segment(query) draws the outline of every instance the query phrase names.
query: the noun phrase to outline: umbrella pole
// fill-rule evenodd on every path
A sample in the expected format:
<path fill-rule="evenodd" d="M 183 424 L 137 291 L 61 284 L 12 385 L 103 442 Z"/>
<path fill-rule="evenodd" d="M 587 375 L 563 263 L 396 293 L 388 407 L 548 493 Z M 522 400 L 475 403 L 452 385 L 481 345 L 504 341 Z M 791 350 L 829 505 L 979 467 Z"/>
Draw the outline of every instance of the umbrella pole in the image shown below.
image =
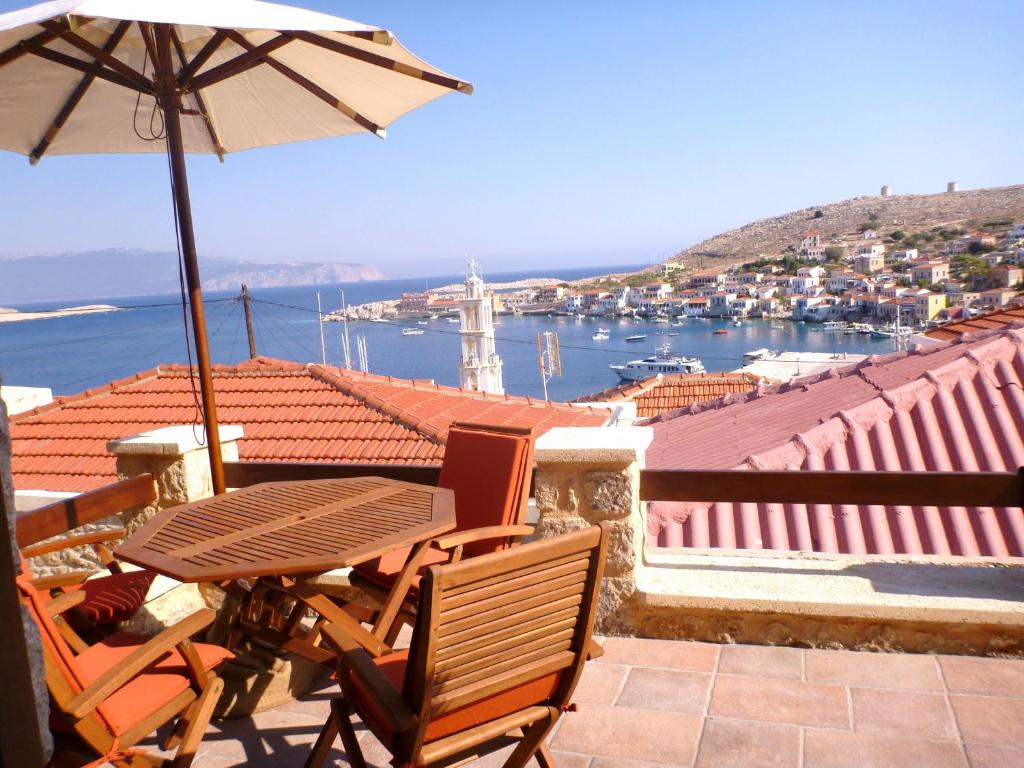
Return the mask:
<path fill-rule="evenodd" d="M 158 100 L 165 119 L 166 133 L 180 237 L 187 286 L 200 385 L 207 445 L 214 494 L 222 494 L 226 491 L 207 334 L 189 194 L 180 120 L 181 96 L 176 87 L 173 73 L 170 36 L 167 25 L 155 25 L 156 40 L 160 58 L 160 95 Z"/>

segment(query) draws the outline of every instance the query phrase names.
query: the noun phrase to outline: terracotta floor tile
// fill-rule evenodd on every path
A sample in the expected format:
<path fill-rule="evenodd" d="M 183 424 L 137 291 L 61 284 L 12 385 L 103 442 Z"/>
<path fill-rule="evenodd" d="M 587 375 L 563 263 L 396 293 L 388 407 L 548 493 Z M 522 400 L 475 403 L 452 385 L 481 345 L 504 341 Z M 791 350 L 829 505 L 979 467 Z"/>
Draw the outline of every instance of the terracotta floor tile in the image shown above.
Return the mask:
<path fill-rule="evenodd" d="M 809 729 L 804 732 L 804 768 L 930 768 L 967 768 L 967 763 L 957 743 L 945 741 L 933 741 L 865 733 Z"/>
<path fill-rule="evenodd" d="M 793 648 L 745 645 L 724 645 L 721 650 L 721 656 L 718 671 L 724 673 L 800 680 L 802 673 L 802 650 Z"/>
<path fill-rule="evenodd" d="M 746 768 L 754 766 L 761 768 L 798 768 L 800 761 L 800 729 L 793 726 L 709 718 L 705 723 L 695 768 Z"/>
<path fill-rule="evenodd" d="M 209 742 L 210 749 L 207 754 L 219 758 L 240 761 L 239 764 L 258 766 L 302 764 L 305 759 L 323 724 L 322 719 L 277 708 L 256 714 L 249 718 L 240 718 L 218 721 L 215 730 L 209 730 L 203 742 Z M 341 752 L 337 751 L 335 756 L 340 756 Z"/>
<path fill-rule="evenodd" d="M 630 672 L 622 691 L 617 700 L 618 705 L 662 710 L 702 715 L 712 677 L 706 673 L 675 670 L 635 667 Z"/>
<path fill-rule="evenodd" d="M 956 740 L 958 736 L 957 728 L 947 704 L 945 695 L 927 692 L 894 690 L 871 688 L 851 688 L 854 714 L 854 730 L 915 736 L 922 738 Z"/>
<path fill-rule="evenodd" d="M 879 653 L 812 649 L 806 651 L 805 659 L 807 680 L 859 686 L 874 686 L 915 690 L 943 691 L 934 655 Z"/>
<path fill-rule="evenodd" d="M 714 671 L 720 645 L 698 642 L 609 637 L 603 643 L 605 654 L 597 662 L 651 667 L 658 667 L 705 672 Z"/>
<path fill-rule="evenodd" d="M 590 768 L 663 768 L 668 765 L 674 768 L 679 764 L 654 763 L 646 761 L 626 760 L 619 758 L 615 758 L 595 757 L 590 765 Z"/>
<path fill-rule="evenodd" d="M 610 705 L 614 704 L 630 668 L 621 665 L 588 663 L 584 668 L 581 678 L 576 688 L 572 698 L 574 702 L 582 703 Z"/>
<path fill-rule="evenodd" d="M 1024 747 L 1007 747 L 967 744 L 966 749 L 971 768 L 1008 768 L 1012 766 L 1024 766 Z"/>
<path fill-rule="evenodd" d="M 953 693 L 992 695 L 1024 698 L 1024 660 L 996 659 L 956 656 L 942 656 L 939 660 L 949 691 Z"/>
<path fill-rule="evenodd" d="M 964 742 L 1020 747 L 1024 745 L 1024 699 L 1007 699 L 957 695 L 950 696 Z"/>
<path fill-rule="evenodd" d="M 710 709 L 710 716 L 726 717 L 777 723 L 849 729 L 849 716 L 846 692 L 842 686 L 719 674 L 715 680 Z"/>
<path fill-rule="evenodd" d="M 581 705 L 578 712 L 566 718 L 551 742 L 552 749 L 612 758 L 636 759 L 659 763 L 674 763 L 691 764 L 695 754 L 700 730 L 701 718 L 693 715 L 619 706 L 609 707 Z"/>

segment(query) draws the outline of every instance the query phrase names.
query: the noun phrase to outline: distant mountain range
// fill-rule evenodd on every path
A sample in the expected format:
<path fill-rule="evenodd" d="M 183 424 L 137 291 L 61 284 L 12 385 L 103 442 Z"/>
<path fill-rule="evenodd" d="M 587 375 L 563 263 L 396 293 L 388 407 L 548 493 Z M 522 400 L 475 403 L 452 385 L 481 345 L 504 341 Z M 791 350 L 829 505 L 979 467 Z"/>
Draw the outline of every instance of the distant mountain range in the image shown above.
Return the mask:
<path fill-rule="evenodd" d="M 0 302 L 11 304 L 40 301 L 173 293 L 180 289 L 176 253 L 128 249 L 108 249 L 99 251 L 46 256 L 0 257 Z M 382 273 L 375 266 L 343 263 L 285 263 L 261 264 L 234 259 L 201 258 L 200 267 L 204 290 L 234 289 L 244 282 L 251 288 L 263 288 L 382 279 Z"/>

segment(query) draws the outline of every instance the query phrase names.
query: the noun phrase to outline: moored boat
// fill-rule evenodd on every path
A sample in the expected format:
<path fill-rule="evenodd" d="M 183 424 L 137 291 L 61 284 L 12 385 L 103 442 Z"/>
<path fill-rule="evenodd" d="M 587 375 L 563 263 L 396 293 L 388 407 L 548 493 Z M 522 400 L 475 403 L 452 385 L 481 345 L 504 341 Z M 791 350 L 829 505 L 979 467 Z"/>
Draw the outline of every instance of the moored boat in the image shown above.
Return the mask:
<path fill-rule="evenodd" d="M 706 369 L 698 358 L 671 354 L 671 348 L 667 344 L 659 348 L 654 355 L 619 365 L 608 366 L 617 373 L 622 380 L 631 381 L 639 380 L 660 374 L 686 374 L 705 373 Z"/>

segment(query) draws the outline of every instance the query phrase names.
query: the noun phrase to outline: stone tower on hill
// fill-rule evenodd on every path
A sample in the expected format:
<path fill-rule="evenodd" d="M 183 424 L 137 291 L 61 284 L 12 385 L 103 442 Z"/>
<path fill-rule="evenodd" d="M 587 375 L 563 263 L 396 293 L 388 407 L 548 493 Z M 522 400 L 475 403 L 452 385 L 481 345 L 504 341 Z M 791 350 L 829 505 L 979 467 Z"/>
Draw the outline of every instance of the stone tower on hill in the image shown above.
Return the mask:
<path fill-rule="evenodd" d="M 502 362 L 496 352 L 494 335 L 492 298 L 487 294 L 482 277 L 477 274 L 477 263 L 473 259 L 468 266 L 468 272 L 465 282 L 465 296 L 460 302 L 461 338 L 462 356 L 460 360 L 460 384 L 463 389 L 504 395 L 502 379 Z"/>

